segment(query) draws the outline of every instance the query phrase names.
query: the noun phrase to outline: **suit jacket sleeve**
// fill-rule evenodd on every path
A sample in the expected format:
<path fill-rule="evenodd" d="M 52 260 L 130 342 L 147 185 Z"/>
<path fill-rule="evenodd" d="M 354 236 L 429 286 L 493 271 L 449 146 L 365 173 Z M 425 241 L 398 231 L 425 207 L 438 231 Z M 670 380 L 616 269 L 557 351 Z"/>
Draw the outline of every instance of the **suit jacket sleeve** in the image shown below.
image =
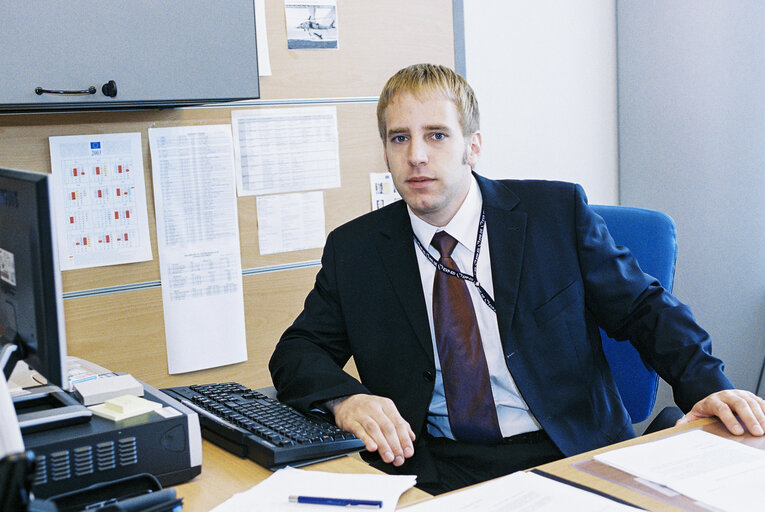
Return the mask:
<path fill-rule="evenodd" d="M 307 297 L 302 312 L 282 336 L 276 347 L 269 364 L 274 384 L 279 392 L 279 399 L 303 410 L 308 410 L 329 399 L 360 393 L 369 393 L 368 389 L 342 369 L 352 355 L 339 302 L 336 278 L 335 241 L 334 233 L 329 234 L 322 258 L 322 266 L 317 275 L 314 287 Z"/>
<path fill-rule="evenodd" d="M 619 340 L 630 340 L 643 357 L 672 388 L 676 404 L 686 412 L 699 400 L 716 391 L 734 387 L 723 373 L 723 363 L 711 355 L 711 342 L 709 336 L 695 321 L 689 308 L 660 286 L 656 280 L 642 272 L 628 250 L 614 244 L 601 218 L 587 207 L 583 190 L 577 186 L 576 216 L 577 234 L 580 245 L 580 263 L 584 280 L 587 305 L 609 336 Z"/>

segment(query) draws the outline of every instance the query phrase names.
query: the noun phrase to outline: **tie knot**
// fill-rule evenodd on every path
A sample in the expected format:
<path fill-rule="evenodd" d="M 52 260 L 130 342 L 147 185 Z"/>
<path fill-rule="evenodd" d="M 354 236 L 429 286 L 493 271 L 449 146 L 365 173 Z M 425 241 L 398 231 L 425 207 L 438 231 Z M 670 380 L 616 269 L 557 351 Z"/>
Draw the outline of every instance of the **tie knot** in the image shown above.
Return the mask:
<path fill-rule="evenodd" d="M 441 231 L 434 234 L 431 244 L 438 251 L 442 258 L 446 258 L 450 257 L 458 242 L 456 239 L 444 231 Z"/>

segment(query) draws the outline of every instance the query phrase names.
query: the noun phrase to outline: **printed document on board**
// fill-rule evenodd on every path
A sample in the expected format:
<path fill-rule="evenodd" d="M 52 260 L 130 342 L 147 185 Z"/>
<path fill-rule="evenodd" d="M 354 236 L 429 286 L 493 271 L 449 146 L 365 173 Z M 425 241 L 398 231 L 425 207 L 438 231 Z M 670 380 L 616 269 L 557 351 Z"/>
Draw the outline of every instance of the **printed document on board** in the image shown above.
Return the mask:
<path fill-rule="evenodd" d="M 238 192 L 240 196 L 273 194 L 323 189 L 340 187 L 339 149 L 336 107 L 323 107 L 272 108 L 266 109 L 235 110 L 231 112 L 234 137 Z"/>
<path fill-rule="evenodd" d="M 140 132 L 72 136 L 49 137 L 51 160 L 51 200 L 53 204 L 61 270 L 68 270 L 151 260 L 152 256 L 148 221 L 141 140 Z"/>
<path fill-rule="evenodd" d="M 257 197 L 257 210 L 259 247 L 261 255 L 323 247 L 326 238 L 323 193 L 319 191 L 312 192 L 264 196 Z"/>
<path fill-rule="evenodd" d="M 266 25 L 266 19 L 265 0 L 254 0 L 256 31 L 256 38 L 258 61 L 258 66 L 259 76 L 272 76 L 270 61 Z"/>
<path fill-rule="evenodd" d="M 241 262 L 231 132 L 228 125 L 149 128 L 156 217 L 169 374 L 180 373 L 245 361 L 247 357 Z"/>

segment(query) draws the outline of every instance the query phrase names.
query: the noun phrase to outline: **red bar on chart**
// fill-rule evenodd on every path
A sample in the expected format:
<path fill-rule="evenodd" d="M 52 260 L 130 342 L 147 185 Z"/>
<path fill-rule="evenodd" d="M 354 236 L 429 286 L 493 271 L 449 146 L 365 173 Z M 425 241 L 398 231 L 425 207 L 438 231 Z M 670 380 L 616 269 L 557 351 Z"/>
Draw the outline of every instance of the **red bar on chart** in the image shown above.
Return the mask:
<path fill-rule="evenodd" d="M 124 233 L 124 240 L 127 241 L 128 241 L 128 233 Z"/>
<path fill-rule="evenodd" d="M 114 217 L 115 219 L 119 219 L 119 212 L 117 211 L 114 212 Z"/>
<path fill-rule="evenodd" d="M 71 194 L 71 198 L 72 200 L 76 200 L 77 199 L 76 194 L 76 192 L 72 192 Z"/>
<path fill-rule="evenodd" d="M 72 216 L 70 216 L 69 221 L 70 219 L 70 224 L 73 224 L 74 222 L 74 217 Z"/>
<path fill-rule="evenodd" d="M 130 218 L 130 212 L 131 211 L 127 210 L 125 212 L 125 218 L 128 219 Z"/>
<path fill-rule="evenodd" d="M 118 165 L 118 173 L 122 173 L 123 171 L 122 165 Z"/>

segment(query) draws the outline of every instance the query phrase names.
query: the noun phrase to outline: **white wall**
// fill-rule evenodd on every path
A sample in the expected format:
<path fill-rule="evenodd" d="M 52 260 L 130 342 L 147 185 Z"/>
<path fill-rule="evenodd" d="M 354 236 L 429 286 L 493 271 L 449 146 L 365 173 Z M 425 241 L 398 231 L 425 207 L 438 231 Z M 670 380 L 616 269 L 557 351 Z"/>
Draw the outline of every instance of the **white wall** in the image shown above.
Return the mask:
<path fill-rule="evenodd" d="M 676 219 L 679 249 L 674 293 L 691 307 L 699 323 L 712 335 L 714 353 L 726 362 L 726 372 L 736 386 L 755 391 L 760 381 L 765 347 L 765 3 L 761 0 L 739 0 L 732 2 L 717 0 L 618 0 L 621 201 L 625 204 L 661 209 Z"/>
<path fill-rule="evenodd" d="M 465 75 L 475 90 L 480 104 L 483 141 L 483 154 L 476 170 L 489 177 L 553 179 L 578 182 L 584 186 L 591 203 L 614 204 L 618 203 L 617 136 L 616 42 L 615 7 L 613 0 L 464 0 Z"/>

